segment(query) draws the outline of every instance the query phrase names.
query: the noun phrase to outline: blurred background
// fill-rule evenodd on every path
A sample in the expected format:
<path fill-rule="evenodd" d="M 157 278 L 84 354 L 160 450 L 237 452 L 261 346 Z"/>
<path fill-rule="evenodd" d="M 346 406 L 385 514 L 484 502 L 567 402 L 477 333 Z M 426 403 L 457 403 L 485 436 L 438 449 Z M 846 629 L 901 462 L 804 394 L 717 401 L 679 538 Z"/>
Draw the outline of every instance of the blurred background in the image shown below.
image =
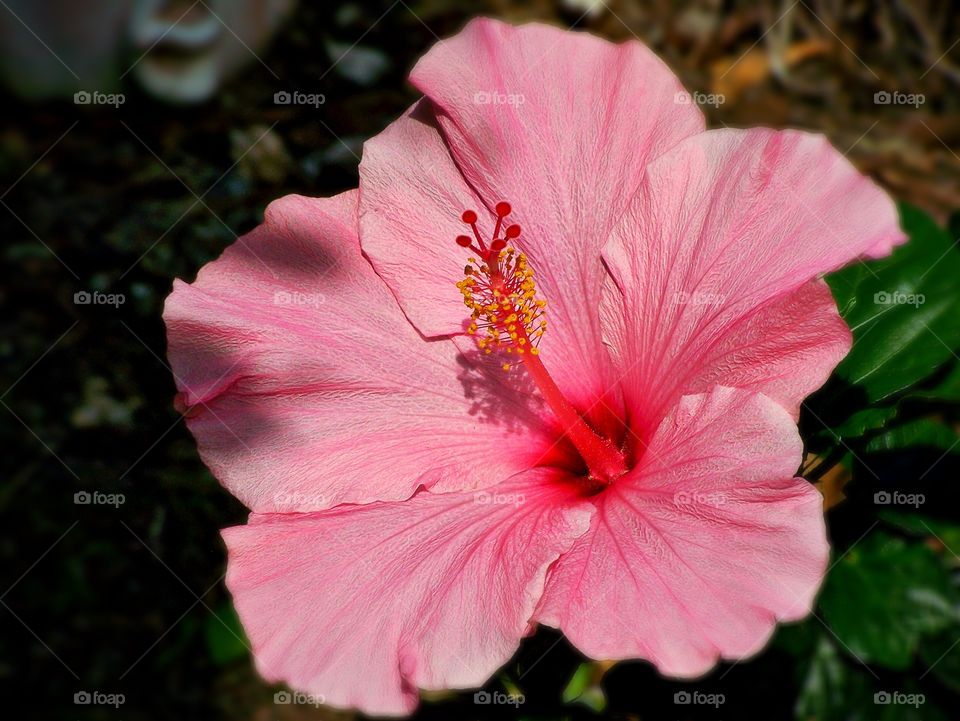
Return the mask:
<path fill-rule="evenodd" d="M 801 424 L 809 453 L 803 471 L 825 494 L 835 559 L 814 617 L 781 630 L 764 653 L 686 684 L 663 679 L 646 663 L 590 664 L 551 630 L 538 631 L 486 689 L 524 699 L 512 706 L 477 703 L 472 692 L 430 695 L 417 719 L 924 719 L 953 719 L 960 704 L 960 463 L 958 459 L 960 312 L 960 5 L 916 0 L 691 1 L 603 0 L 399 0 L 380 3 L 315 3 L 290 0 L 0 0 L 0 234 L 3 252 L 0 324 L 0 434 L 3 446 L 0 552 L 0 717 L 41 719 L 350 719 L 355 715 L 325 709 L 259 680 L 223 584 L 224 552 L 218 529 L 245 521 L 245 510 L 208 474 L 172 401 L 175 390 L 166 362 L 161 309 L 174 277 L 187 278 L 260 221 L 266 203 L 284 194 L 329 195 L 356 185 L 361 147 L 417 97 L 404 78 L 419 55 L 477 14 L 581 28 L 618 41 L 638 38 L 656 50 L 682 79 L 712 126 L 792 126 L 818 131 L 901 202 L 911 243 L 887 261 L 842 272 L 829 280 L 856 338 L 854 352 L 805 408 Z"/>

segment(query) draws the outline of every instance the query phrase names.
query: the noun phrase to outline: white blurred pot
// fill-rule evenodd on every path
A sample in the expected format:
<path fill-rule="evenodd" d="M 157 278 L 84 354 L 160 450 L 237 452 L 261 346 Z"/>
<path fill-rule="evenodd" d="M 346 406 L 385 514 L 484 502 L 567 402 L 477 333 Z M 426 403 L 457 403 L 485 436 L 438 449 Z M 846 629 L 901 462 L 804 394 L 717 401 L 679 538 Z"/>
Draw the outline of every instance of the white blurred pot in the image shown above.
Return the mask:
<path fill-rule="evenodd" d="M 0 80 L 23 97 L 42 98 L 66 96 L 78 90 L 114 91 L 126 76 L 133 76 L 147 91 L 164 100 L 185 103 L 202 101 L 212 96 L 224 80 L 246 64 L 254 62 L 278 27 L 294 8 L 297 0 L 84 0 L 5 0 L 6 7 L 0 6 Z"/>

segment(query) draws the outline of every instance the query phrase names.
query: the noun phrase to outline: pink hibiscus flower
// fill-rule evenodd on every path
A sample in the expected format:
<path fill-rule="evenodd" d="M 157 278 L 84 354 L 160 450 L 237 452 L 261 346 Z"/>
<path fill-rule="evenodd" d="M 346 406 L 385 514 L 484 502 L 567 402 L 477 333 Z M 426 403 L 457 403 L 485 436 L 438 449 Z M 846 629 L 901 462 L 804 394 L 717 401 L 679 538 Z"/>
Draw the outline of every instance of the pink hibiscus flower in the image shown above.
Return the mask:
<path fill-rule="evenodd" d="M 803 449 L 795 424 L 801 399 L 821 385 L 852 343 L 821 274 L 859 258 L 882 256 L 903 240 L 893 203 L 821 137 L 793 131 L 705 129 L 698 107 L 677 101 L 682 88 L 661 61 L 638 42 L 614 45 L 581 33 L 479 20 L 426 54 L 410 77 L 426 98 L 365 146 L 358 190 L 327 199 L 287 197 L 269 206 L 264 223 L 200 272 L 194 284 L 176 282 L 164 312 L 181 403 L 207 466 L 252 511 L 248 525 L 223 531 L 229 554 L 227 581 L 262 675 L 336 704 L 379 714 L 407 714 L 417 705 L 417 690 L 478 687 L 506 662 L 537 622 L 558 628 L 587 656 L 606 659 L 646 658 L 666 674 L 687 678 L 760 650 L 779 622 L 808 614 L 829 557 L 820 495 L 796 473 Z"/>

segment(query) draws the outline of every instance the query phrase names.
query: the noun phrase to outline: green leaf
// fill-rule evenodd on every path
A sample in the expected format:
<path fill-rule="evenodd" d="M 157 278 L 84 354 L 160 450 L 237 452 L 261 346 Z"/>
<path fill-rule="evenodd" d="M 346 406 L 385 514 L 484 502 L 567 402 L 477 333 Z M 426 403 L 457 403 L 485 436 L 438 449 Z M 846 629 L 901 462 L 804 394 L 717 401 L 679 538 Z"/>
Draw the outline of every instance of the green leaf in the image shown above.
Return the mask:
<path fill-rule="evenodd" d="M 850 668 L 846 659 L 841 657 L 832 641 L 825 636 L 821 635 L 805 669 L 795 707 L 795 718 L 800 719 L 816 719 L 820 721 L 845 721 L 858 718 L 858 710 L 865 707 L 871 694 L 869 683 L 864 674 Z"/>
<path fill-rule="evenodd" d="M 598 713 L 602 712 L 606 707 L 607 702 L 605 694 L 598 681 L 604 672 L 593 663 L 587 662 L 579 665 L 563 692 L 562 697 L 563 702 L 568 704 L 575 703 L 585 706 Z"/>
<path fill-rule="evenodd" d="M 930 447 L 950 451 L 960 452 L 960 437 L 948 426 L 935 420 L 921 418 L 895 427 L 872 439 L 866 444 L 866 450 L 870 453 L 900 450 L 905 448 L 920 447 Z"/>
<path fill-rule="evenodd" d="M 867 402 L 877 402 L 912 386 L 949 361 L 960 344 L 960 324 L 956 320 L 960 310 L 960 255 L 950 235 L 919 209 L 904 205 L 901 209 L 901 223 L 910 240 L 888 258 L 868 263 L 857 263 L 827 278 L 844 318 L 854 333 L 853 349 L 835 371 L 838 377 L 865 390 Z"/>
<path fill-rule="evenodd" d="M 805 658 L 813 654 L 819 635 L 819 622 L 808 618 L 801 622 L 778 625 L 771 643 L 772 646 L 798 658 Z"/>
<path fill-rule="evenodd" d="M 933 551 L 922 543 L 909 542 L 877 532 L 871 535 L 850 550 L 831 570 L 820 599 L 820 605 L 827 621 L 846 651 L 863 663 L 875 663 L 898 669 L 909 668 L 922 635 L 939 632 L 954 620 L 957 594 L 951 583 L 946 569 Z"/>
<path fill-rule="evenodd" d="M 904 531 L 922 538 L 932 538 L 943 544 L 951 555 L 956 553 L 960 554 L 960 525 L 948 521 L 944 521 L 919 514 L 888 510 L 879 514 L 882 520 Z"/>
<path fill-rule="evenodd" d="M 955 627 L 949 631 L 928 639 L 925 639 L 920 648 L 920 655 L 924 666 L 941 682 L 955 691 L 960 692 L 960 637 L 960 628 Z"/>
<path fill-rule="evenodd" d="M 515 683 L 508 673 L 502 673 L 497 677 L 507 693 L 514 696 L 522 696 L 523 692 L 517 683 Z"/>
<path fill-rule="evenodd" d="M 960 210 L 954 210 L 950 215 L 947 225 L 948 232 L 955 238 L 960 238 Z"/>
<path fill-rule="evenodd" d="M 215 663 L 219 665 L 224 665 L 239 658 L 243 657 L 248 653 L 249 645 L 235 610 L 231 604 L 226 604 L 208 617 L 205 623 L 205 637 L 208 650 Z"/>
<path fill-rule="evenodd" d="M 874 406 L 855 411 L 843 421 L 829 428 L 822 427 L 817 436 L 832 444 L 839 439 L 843 441 L 848 441 L 861 437 L 869 432 L 882 428 L 897 416 L 899 409 L 895 406 Z"/>
<path fill-rule="evenodd" d="M 917 687 L 914 682 L 907 680 L 902 685 L 885 682 L 855 661 L 843 656 L 831 638 L 821 634 L 817 640 L 816 649 L 805 666 L 795 708 L 795 718 L 801 721 L 943 721 L 947 718 Z"/>
<path fill-rule="evenodd" d="M 953 364 L 944 377 L 929 388 L 919 389 L 911 392 L 908 397 L 943 402 L 960 403 L 960 362 Z"/>

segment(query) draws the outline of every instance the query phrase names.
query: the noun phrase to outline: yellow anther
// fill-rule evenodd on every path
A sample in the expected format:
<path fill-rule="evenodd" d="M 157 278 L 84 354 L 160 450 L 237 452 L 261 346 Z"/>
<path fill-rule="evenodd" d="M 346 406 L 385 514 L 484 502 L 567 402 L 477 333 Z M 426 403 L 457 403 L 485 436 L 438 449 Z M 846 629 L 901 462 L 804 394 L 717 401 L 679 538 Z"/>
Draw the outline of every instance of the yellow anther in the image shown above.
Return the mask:
<path fill-rule="evenodd" d="M 545 312 L 546 300 L 537 299 L 533 268 L 529 267 L 526 255 L 509 247 L 479 260 L 471 256 L 464 270 L 464 277 L 456 284 L 461 293 L 464 304 L 469 310 L 470 320 L 467 326 L 468 334 L 477 336 L 478 348 L 485 354 L 503 350 L 509 353 L 539 355 L 536 347 L 546 328 Z M 511 364 L 505 363 L 505 371 Z"/>

